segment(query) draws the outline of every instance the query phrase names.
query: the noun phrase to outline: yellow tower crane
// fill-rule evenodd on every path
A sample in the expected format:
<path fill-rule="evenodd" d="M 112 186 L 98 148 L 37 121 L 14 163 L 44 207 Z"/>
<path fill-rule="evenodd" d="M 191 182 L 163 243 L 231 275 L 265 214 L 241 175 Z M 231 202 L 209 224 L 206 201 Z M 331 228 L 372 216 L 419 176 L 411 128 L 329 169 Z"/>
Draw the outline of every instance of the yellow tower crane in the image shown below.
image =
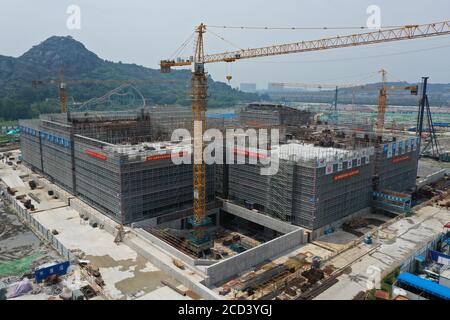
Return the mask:
<path fill-rule="evenodd" d="M 384 131 L 385 121 L 385 117 L 387 102 L 387 95 L 388 91 L 396 91 L 405 90 L 410 91 L 411 95 L 418 95 L 418 86 L 390 87 L 386 87 L 386 79 L 387 71 L 381 68 L 380 72 L 382 76 L 382 85 L 379 94 L 379 99 L 377 116 L 376 129 L 377 137 L 379 141 L 381 139 Z"/>
<path fill-rule="evenodd" d="M 167 73 L 174 67 L 190 66 L 194 64 L 192 76 L 192 108 L 194 120 L 199 120 L 200 124 L 193 131 L 203 132 L 205 125 L 205 113 L 207 109 L 207 80 L 204 65 L 208 63 L 225 62 L 233 62 L 245 59 L 264 57 L 306 52 L 367 45 L 381 43 L 446 35 L 450 34 L 450 21 L 441 22 L 419 25 L 408 25 L 401 27 L 370 32 L 313 40 L 256 48 L 205 55 L 204 50 L 204 35 L 207 29 L 206 25 L 202 23 L 196 28 L 197 38 L 193 59 L 162 60 L 160 64 L 161 72 Z M 195 161 L 193 177 L 194 207 L 194 221 L 201 227 L 206 216 L 206 202 L 205 195 L 206 179 L 205 166 L 203 162 L 203 140 L 199 137 L 194 140 L 194 157 Z"/>

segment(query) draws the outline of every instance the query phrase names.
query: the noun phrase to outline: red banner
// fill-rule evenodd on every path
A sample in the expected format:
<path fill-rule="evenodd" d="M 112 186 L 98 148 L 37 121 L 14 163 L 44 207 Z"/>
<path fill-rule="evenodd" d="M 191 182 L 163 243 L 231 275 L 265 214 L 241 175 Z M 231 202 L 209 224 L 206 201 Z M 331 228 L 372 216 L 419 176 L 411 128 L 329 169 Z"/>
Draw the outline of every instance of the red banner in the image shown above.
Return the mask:
<path fill-rule="evenodd" d="M 361 170 L 357 169 L 352 171 L 351 171 L 341 174 L 334 176 L 333 179 L 334 181 L 338 181 L 343 180 L 349 178 L 353 176 L 359 175 L 360 171 Z"/>
<path fill-rule="evenodd" d="M 406 155 L 404 156 L 397 157 L 392 160 L 392 163 L 396 164 L 397 163 L 405 161 L 410 159 L 410 157 Z"/>
<path fill-rule="evenodd" d="M 267 155 L 261 153 L 248 151 L 249 150 L 243 150 L 236 148 L 234 148 L 234 154 L 238 155 L 242 155 L 254 158 L 263 159 L 267 158 Z"/>
<path fill-rule="evenodd" d="M 184 152 L 163 154 L 159 155 L 149 156 L 145 159 L 148 161 L 151 161 L 166 160 L 173 158 L 179 158 L 184 157 L 188 154 L 186 151 L 182 151 Z"/>
<path fill-rule="evenodd" d="M 95 152 L 96 151 L 89 150 L 85 150 L 85 152 L 88 156 L 101 160 L 105 161 L 107 160 L 107 156 L 103 154 Z"/>

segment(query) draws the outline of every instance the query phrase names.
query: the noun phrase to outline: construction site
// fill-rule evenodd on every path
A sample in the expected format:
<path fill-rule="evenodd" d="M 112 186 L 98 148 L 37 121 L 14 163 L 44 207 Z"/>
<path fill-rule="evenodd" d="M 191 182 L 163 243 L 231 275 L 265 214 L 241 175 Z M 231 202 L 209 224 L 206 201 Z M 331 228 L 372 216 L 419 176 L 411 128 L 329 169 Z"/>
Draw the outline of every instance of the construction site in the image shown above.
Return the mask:
<path fill-rule="evenodd" d="M 388 239 L 379 233 L 399 220 L 412 215 L 418 202 L 417 180 L 420 157 L 424 154 L 436 158 L 438 145 L 432 133 L 426 141 L 421 138 L 426 126 L 431 133 L 433 127 L 427 97 L 427 77 L 420 87 L 386 87 L 384 69 L 376 121 L 363 131 L 331 121 L 327 124 L 317 120 L 316 114 L 275 103 L 252 103 L 245 106 L 231 119 L 207 117 L 208 86 L 204 64 L 216 62 L 232 62 L 242 59 L 345 47 L 362 45 L 450 34 L 449 22 L 439 24 L 401 27 L 390 33 L 376 32 L 337 38 L 320 44 L 304 42 L 276 49 L 270 47 L 211 55 L 204 55 L 203 37 L 207 27 L 202 24 L 196 28 L 197 42 L 193 58 L 161 61 L 161 71 L 166 74 L 171 68 L 193 65 L 191 89 L 192 110 L 176 106 L 147 106 L 127 111 L 91 112 L 72 112 L 68 110 L 64 83 L 60 83 L 61 113 L 42 115 L 37 119 L 19 121 L 21 154 L 5 155 L 7 162 L 2 165 L 2 191 L 24 219 L 36 219 L 39 223 L 58 226 L 58 216 L 56 199 L 76 217 L 76 213 L 92 227 L 107 230 L 117 244 L 127 245 L 194 293 L 191 297 L 207 299 L 313 299 L 337 283 L 349 264 L 335 261 L 357 247 L 361 257 L 377 249 Z M 244 163 L 205 164 L 204 153 L 207 146 L 202 136 L 209 127 L 225 133 L 227 129 L 239 129 L 244 137 L 256 129 L 279 130 L 279 139 L 265 148 L 252 146 L 247 138 L 243 144 L 226 141 L 225 154 L 244 156 Z M 384 130 L 388 91 L 403 90 L 417 96 L 421 92 L 416 132 Z M 195 132 L 195 122 L 200 123 L 201 138 L 188 141 L 174 140 L 171 133 L 177 128 Z M 274 175 L 262 175 L 260 171 L 268 165 L 258 161 L 265 158 L 275 160 L 278 170 Z M 73 260 L 74 248 L 65 248 L 64 233 L 54 233 L 69 261 Z M 188 159 L 189 163 L 177 164 L 175 160 Z"/>
<path fill-rule="evenodd" d="M 180 263 L 203 267 L 206 275 L 205 284 L 210 287 L 218 284 L 253 267 L 330 233 L 349 219 L 381 211 L 396 215 L 407 213 L 411 206 L 417 172 L 420 140 L 416 137 L 367 134 L 360 139 L 344 130 L 317 125 L 310 126 L 311 117 L 305 117 L 301 124 L 307 134 L 291 131 L 282 138 L 278 146 L 272 146 L 270 154 L 278 159 L 278 173 L 273 176 L 260 176 L 261 164 L 251 164 L 250 158 L 259 156 L 268 150 L 252 150 L 245 146 L 235 144 L 231 153 L 238 154 L 245 150 L 246 164 L 227 164 L 206 166 L 206 213 L 201 225 L 202 238 L 197 238 L 199 225 L 194 221 L 192 184 L 193 172 L 192 165 L 177 165 L 172 162 L 173 157 L 191 158 L 193 153 L 192 144 L 175 141 L 164 141 L 165 135 L 178 126 L 187 128 L 192 118 L 183 113 L 162 122 L 157 107 L 127 112 L 77 113 L 45 115 L 38 120 L 21 121 L 22 161 L 34 171 L 122 226 L 132 226 L 145 238 L 166 248 Z M 260 127 L 271 129 L 283 126 L 279 123 L 274 123 L 264 114 L 257 120 Z M 236 128 L 249 129 L 248 117 L 233 121 Z M 276 106 L 276 111 L 283 110 L 283 106 Z"/>

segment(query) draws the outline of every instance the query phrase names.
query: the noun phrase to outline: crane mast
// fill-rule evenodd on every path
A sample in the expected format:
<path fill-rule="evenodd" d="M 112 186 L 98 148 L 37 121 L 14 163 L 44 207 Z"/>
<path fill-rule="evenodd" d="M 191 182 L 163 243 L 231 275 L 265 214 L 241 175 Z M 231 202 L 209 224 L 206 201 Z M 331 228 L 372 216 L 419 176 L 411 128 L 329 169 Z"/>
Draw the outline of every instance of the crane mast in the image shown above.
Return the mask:
<path fill-rule="evenodd" d="M 194 222 L 195 226 L 201 226 L 206 215 L 206 196 L 205 192 L 206 186 L 206 166 L 203 160 L 203 152 L 204 150 L 203 137 L 206 125 L 207 97 L 207 79 L 204 64 L 204 49 L 203 36 L 205 32 L 205 27 L 202 23 L 196 30 L 198 34 L 194 58 L 194 69 L 192 73 L 192 105 L 194 134 L 193 149 L 194 154 L 193 175 L 193 186 L 194 196 L 193 204 Z"/>
<path fill-rule="evenodd" d="M 385 85 L 386 81 L 386 70 L 382 69 L 380 71 L 382 77 L 381 88 L 379 94 L 378 110 L 377 115 L 376 131 L 377 135 L 377 139 L 381 139 L 383 133 L 385 121 L 385 116 L 387 97 L 387 93 Z"/>
<path fill-rule="evenodd" d="M 410 91 L 410 95 L 418 95 L 418 86 L 391 87 L 386 87 L 386 76 L 387 72 L 382 68 L 380 72 L 382 75 L 382 85 L 379 94 L 379 99 L 377 117 L 376 129 L 377 139 L 380 140 L 383 134 L 385 127 L 385 117 L 387 101 L 387 95 L 388 91 L 398 91 L 403 90 Z"/>
<path fill-rule="evenodd" d="M 64 72 L 62 67 L 60 70 L 59 92 L 61 111 L 61 113 L 66 113 L 67 111 L 67 100 L 66 89 L 66 85 L 64 81 Z"/>

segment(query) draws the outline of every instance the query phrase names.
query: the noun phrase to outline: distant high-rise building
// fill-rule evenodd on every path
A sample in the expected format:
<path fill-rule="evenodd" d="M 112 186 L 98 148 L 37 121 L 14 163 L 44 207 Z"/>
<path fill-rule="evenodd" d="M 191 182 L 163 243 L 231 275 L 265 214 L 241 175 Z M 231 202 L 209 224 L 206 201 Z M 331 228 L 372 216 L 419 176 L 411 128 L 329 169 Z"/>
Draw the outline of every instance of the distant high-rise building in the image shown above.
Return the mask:
<path fill-rule="evenodd" d="M 241 83 L 240 86 L 240 90 L 244 92 L 247 92 L 252 93 L 256 92 L 256 84 L 254 83 Z"/>
<path fill-rule="evenodd" d="M 270 92 L 280 92 L 284 91 L 284 84 L 280 83 L 268 83 L 268 89 L 266 89 Z"/>

